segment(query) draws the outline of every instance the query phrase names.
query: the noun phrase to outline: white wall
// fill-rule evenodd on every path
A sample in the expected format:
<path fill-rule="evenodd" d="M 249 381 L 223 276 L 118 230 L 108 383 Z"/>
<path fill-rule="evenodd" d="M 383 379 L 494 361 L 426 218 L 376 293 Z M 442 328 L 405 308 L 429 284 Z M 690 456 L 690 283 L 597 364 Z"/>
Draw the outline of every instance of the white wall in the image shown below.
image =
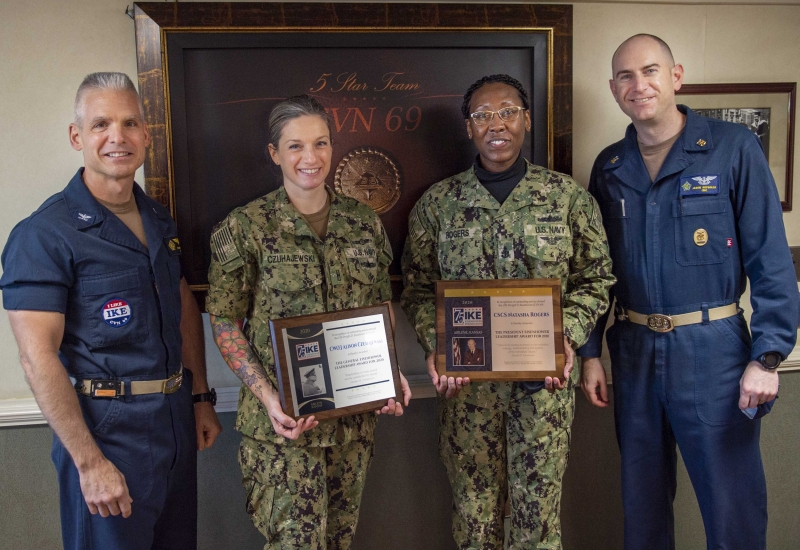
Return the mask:
<path fill-rule="evenodd" d="M 573 174 L 586 186 L 595 156 L 607 145 L 622 138 L 629 120 L 618 108 L 608 88 L 611 55 L 618 45 L 629 36 L 644 32 L 659 36 L 670 45 L 676 61 L 683 64 L 685 71 L 684 82 L 688 84 L 768 82 L 800 82 L 800 38 L 796 30 L 800 27 L 800 6 L 659 5 L 597 4 L 574 5 L 573 76 L 574 81 L 573 106 Z M 794 155 L 795 181 L 793 197 L 794 211 L 783 214 L 790 246 L 800 245 L 800 177 L 796 174 L 800 166 L 800 147 L 796 146 Z"/>
<path fill-rule="evenodd" d="M 0 4 L 0 145 L 0 247 L 15 223 L 37 208 L 43 200 L 63 187 L 81 163 L 81 155 L 70 148 L 67 139 L 74 93 L 85 73 L 101 70 L 124 71 L 135 78 L 136 66 L 133 21 L 124 14 L 126 0 L 3 0 Z M 655 33 L 671 44 L 677 60 L 684 64 L 687 83 L 800 81 L 800 40 L 795 29 L 800 28 L 800 6 L 653 5 L 622 3 L 609 4 L 581 3 L 574 7 L 574 175 L 585 185 L 595 155 L 606 145 L 621 138 L 628 122 L 615 104 L 607 87 L 611 55 L 620 41 L 637 32 Z M 0 400 L 30 396 L 18 363 L 17 350 L 6 315 L 0 314 Z M 790 244 L 800 245 L 800 182 L 796 183 L 794 197 L 795 211 L 784 215 Z M 217 371 L 212 378 L 215 385 L 231 380 L 212 353 Z M 795 152 L 795 164 L 800 170 L 800 155 Z"/>
<path fill-rule="evenodd" d="M 67 129 L 72 117 L 72 104 L 75 92 L 83 77 L 90 72 L 105 70 L 121 71 L 136 77 L 136 62 L 133 20 L 124 15 L 126 0 L 3 0 L 0 4 L 0 118 L 3 130 L 0 134 L 0 241 L 4 247 L 8 234 L 18 221 L 32 212 L 49 196 L 63 188 L 82 163 L 82 155 L 69 147 Z M 17 357 L 17 349 L 6 314 L 0 314 L 0 399 L 30 396 Z"/>

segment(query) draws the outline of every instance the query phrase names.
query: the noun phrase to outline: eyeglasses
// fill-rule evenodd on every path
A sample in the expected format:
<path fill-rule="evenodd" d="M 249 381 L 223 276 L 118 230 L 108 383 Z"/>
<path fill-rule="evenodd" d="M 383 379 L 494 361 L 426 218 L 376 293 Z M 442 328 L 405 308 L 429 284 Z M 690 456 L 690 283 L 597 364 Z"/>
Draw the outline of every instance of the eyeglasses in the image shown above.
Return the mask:
<path fill-rule="evenodd" d="M 470 116 L 474 123 L 479 126 L 488 124 L 493 118 L 496 113 L 503 122 L 511 122 L 517 120 L 520 113 L 526 110 L 524 107 L 517 106 L 503 108 L 497 111 L 478 111 L 471 114 Z"/>

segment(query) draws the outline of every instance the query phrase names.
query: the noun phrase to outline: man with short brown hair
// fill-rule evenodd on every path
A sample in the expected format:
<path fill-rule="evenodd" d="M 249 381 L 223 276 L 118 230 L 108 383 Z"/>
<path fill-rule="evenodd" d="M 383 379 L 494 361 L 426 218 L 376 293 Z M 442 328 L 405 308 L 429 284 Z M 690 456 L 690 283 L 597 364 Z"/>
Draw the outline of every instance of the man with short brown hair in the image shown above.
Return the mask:
<path fill-rule="evenodd" d="M 759 140 L 742 125 L 701 117 L 675 100 L 683 81 L 683 66 L 676 64 L 666 43 L 651 35 L 635 35 L 624 42 L 613 55 L 611 90 L 622 111 L 632 119 L 625 138 L 601 151 L 593 167 L 589 189 L 600 205 L 617 280 L 611 294 L 616 300 L 614 324 L 607 334 L 614 381 L 615 420 L 622 459 L 622 484 L 626 548 L 656 550 L 675 548 L 673 506 L 676 488 L 677 444 L 694 486 L 706 530 L 708 548 L 752 550 L 766 548 L 766 486 L 759 447 L 760 417 L 768 412 L 779 389 L 777 367 L 794 347 L 798 322 L 798 292 L 784 229 L 777 191 Z M 605 315 L 577 354 L 583 357 L 582 389 L 592 403 L 602 408 L 608 405 L 605 371 L 599 360 L 606 323 Z M 748 280 L 751 286 L 752 338 L 738 303 Z"/>

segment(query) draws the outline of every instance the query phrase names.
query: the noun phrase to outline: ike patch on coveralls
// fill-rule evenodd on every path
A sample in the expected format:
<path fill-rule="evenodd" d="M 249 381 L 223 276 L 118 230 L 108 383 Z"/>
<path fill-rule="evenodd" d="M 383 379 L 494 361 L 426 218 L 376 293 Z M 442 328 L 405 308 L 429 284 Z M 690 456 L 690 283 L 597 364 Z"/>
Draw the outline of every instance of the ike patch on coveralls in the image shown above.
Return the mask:
<path fill-rule="evenodd" d="M 703 195 L 714 195 L 719 194 L 719 181 L 720 179 L 718 174 L 710 174 L 706 175 L 701 175 L 680 177 L 680 196 Z"/>

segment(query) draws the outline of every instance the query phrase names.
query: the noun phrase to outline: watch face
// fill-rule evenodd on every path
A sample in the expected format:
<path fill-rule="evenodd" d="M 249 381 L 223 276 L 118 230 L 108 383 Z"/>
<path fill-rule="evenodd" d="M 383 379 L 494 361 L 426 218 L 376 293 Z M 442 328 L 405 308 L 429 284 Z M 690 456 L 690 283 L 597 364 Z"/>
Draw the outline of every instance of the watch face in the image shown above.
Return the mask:
<path fill-rule="evenodd" d="M 762 358 L 762 363 L 766 368 L 771 369 L 777 368 L 781 362 L 781 356 L 777 353 L 771 352 L 763 355 Z"/>

